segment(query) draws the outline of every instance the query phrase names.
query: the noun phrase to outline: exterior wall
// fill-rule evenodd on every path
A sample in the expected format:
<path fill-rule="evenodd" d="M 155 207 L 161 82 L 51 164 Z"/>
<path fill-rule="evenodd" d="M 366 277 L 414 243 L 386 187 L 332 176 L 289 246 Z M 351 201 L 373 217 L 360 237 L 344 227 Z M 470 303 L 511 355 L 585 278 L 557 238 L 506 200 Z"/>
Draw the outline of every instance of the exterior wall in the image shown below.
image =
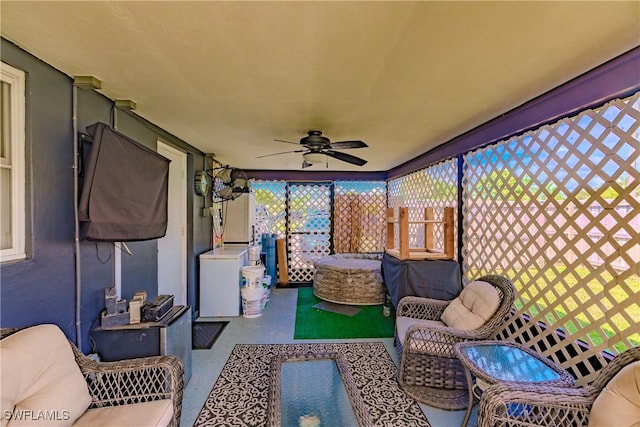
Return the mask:
<path fill-rule="evenodd" d="M 26 54 L 2 38 L 0 49 L 2 61 L 26 72 L 26 147 L 27 259 L 3 264 L 0 269 L 0 324 L 4 327 L 29 325 L 39 323 L 57 323 L 71 339 L 75 339 L 75 299 L 73 238 L 74 240 L 73 173 L 71 168 L 73 157 L 71 114 L 72 96 L 70 79 L 32 56 Z"/>
<path fill-rule="evenodd" d="M 27 73 L 26 123 L 27 219 L 27 260 L 3 264 L 0 268 L 0 326 L 5 327 L 26 326 L 42 323 L 57 323 L 71 340 L 78 342 L 76 335 L 75 301 L 74 220 L 73 170 L 72 79 L 2 38 L 1 60 Z M 159 138 L 188 154 L 187 165 L 187 231 L 187 282 L 188 304 L 194 307 L 193 314 L 197 316 L 198 255 L 210 249 L 211 219 L 200 215 L 205 201 L 192 192 L 194 172 L 203 168 L 204 158 L 203 153 L 134 114 L 114 109 L 114 126 L 122 133 L 155 150 Z M 104 242 L 82 241 L 80 245 L 81 291 L 81 339 L 83 351 L 90 352 L 88 335 L 104 306 L 104 288 L 115 284 L 113 244 Z M 146 290 L 150 299 L 157 296 L 157 240 L 127 243 L 133 255 L 122 254 L 122 298 L 129 300 L 137 290 Z M 78 131 L 85 132 L 85 127 L 98 121 L 110 123 L 113 102 L 97 92 L 78 89 L 77 100 Z"/>

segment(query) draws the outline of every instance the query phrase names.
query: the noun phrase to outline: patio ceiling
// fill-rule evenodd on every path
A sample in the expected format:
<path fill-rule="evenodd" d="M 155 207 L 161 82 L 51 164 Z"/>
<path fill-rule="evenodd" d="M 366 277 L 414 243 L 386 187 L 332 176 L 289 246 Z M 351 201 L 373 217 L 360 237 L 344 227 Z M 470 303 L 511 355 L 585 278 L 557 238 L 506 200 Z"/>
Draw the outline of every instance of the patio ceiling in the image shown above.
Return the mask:
<path fill-rule="evenodd" d="M 1 35 L 68 75 L 94 75 L 102 81 L 102 93 L 113 99 L 131 99 L 137 103 L 136 113 L 224 163 L 247 169 L 300 170 L 301 154 L 295 153 L 259 159 L 255 157 L 298 148 L 273 139 L 296 142 L 311 129 L 320 129 L 333 141 L 364 140 L 370 147 L 346 152 L 369 160 L 363 168 L 330 159 L 329 170 L 381 171 L 390 169 L 520 105 L 640 44 L 640 2 L 283 2 L 144 2 L 97 1 L 83 2 L 2 2 Z M 325 168 L 316 164 L 311 170 Z"/>

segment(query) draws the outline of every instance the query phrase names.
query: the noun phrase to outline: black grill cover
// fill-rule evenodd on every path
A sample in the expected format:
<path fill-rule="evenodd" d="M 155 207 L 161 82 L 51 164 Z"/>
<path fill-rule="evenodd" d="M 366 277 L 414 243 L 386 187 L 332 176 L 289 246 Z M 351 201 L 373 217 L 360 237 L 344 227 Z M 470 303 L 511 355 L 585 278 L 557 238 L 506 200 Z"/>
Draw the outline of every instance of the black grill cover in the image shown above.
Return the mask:
<path fill-rule="evenodd" d="M 138 241 L 159 238 L 165 236 L 167 223 L 168 174 L 170 161 L 161 155 L 112 129 L 104 123 L 96 123 L 86 128 L 93 140 L 87 161 L 79 206 L 79 218 L 81 222 L 81 238 L 104 241 Z"/>
<path fill-rule="evenodd" d="M 442 300 L 451 300 L 458 296 L 462 289 L 461 275 L 459 265 L 456 260 L 400 260 L 384 252 L 382 264 L 382 275 L 395 309 L 400 301 L 404 296 L 414 296 L 425 297 Z"/>

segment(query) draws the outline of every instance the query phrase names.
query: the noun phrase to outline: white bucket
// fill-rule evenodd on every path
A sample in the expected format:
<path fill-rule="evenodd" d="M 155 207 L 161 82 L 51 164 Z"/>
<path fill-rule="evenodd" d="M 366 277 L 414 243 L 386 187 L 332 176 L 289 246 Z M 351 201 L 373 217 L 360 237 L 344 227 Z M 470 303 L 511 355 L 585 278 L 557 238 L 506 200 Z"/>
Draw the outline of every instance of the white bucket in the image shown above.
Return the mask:
<path fill-rule="evenodd" d="M 245 278 L 246 286 L 253 287 L 257 287 L 262 288 L 263 277 L 265 270 L 264 266 L 245 266 L 241 268 L 242 276 Z"/>
<path fill-rule="evenodd" d="M 250 287 L 244 286 L 241 290 L 242 302 L 243 316 L 247 318 L 254 318 L 259 317 L 262 315 L 264 307 L 263 298 L 264 292 L 264 288 L 260 287 Z"/>

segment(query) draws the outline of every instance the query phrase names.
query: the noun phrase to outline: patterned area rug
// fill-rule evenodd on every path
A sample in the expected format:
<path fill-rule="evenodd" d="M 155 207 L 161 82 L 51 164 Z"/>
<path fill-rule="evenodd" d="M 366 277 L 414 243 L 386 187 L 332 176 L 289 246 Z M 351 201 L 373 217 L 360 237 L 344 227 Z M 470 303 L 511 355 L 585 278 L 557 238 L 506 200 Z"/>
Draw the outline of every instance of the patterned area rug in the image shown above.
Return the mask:
<path fill-rule="evenodd" d="M 266 424 L 269 392 L 270 365 L 272 357 L 287 353 L 328 352 L 338 352 L 343 356 L 351 370 L 351 374 L 376 426 L 430 426 L 416 401 L 405 395 L 398 385 L 395 377 L 397 368 L 381 342 L 356 342 L 350 343 L 276 344 L 252 345 L 237 344 L 234 348 L 217 381 L 205 402 L 193 426 L 262 426 Z"/>

